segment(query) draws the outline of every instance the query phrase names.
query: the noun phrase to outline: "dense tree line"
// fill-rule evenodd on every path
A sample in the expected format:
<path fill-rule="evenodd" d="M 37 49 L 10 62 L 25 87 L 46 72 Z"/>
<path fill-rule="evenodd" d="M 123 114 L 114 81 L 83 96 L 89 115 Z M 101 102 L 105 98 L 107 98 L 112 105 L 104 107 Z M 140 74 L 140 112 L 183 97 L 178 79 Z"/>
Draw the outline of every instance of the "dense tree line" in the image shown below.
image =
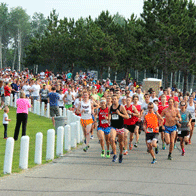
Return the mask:
<path fill-rule="evenodd" d="M 183 0 L 145 0 L 141 17 L 137 18 L 135 15 L 130 13 L 130 18 L 126 19 L 118 13 L 112 16 L 108 11 L 104 11 L 94 20 L 90 17 L 76 20 L 69 18 L 59 19 L 58 15 L 54 9 L 46 19 L 41 13 L 35 13 L 31 19 L 21 7 L 14 8 L 8 13 L 7 5 L 2 3 L 0 7 L 0 20 L 2 24 L 0 28 L 0 40 L 1 44 L 0 53 L 0 66 L 5 66 L 11 61 L 14 68 L 20 69 L 21 63 L 23 66 L 38 65 L 44 65 L 51 69 L 63 70 L 64 68 L 73 70 L 75 65 L 80 66 L 86 69 L 90 67 L 99 70 L 101 75 L 109 68 L 118 73 L 122 71 L 127 79 L 129 74 L 130 68 L 140 71 L 147 69 L 155 73 L 157 69 L 163 70 L 164 76 L 164 82 L 167 87 L 168 79 L 171 74 L 175 77 L 175 71 L 180 70 L 184 76 L 184 91 L 186 91 L 186 86 L 187 78 L 189 73 L 195 74 L 196 48 L 196 7 L 193 1 Z"/>

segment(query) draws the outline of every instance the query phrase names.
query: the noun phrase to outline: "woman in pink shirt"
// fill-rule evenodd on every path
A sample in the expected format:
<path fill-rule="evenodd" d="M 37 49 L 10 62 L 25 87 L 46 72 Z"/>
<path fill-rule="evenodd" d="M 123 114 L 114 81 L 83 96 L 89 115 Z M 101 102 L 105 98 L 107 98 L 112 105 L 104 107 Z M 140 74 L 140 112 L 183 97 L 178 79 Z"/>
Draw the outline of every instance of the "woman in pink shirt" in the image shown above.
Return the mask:
<path fill-rule="evenodd" d="M 26 128 L 28 116 L 28 108 L 32 107 L 31 106 L 31 104 L 30 104 L 28 99 L 24 98 L 26 97 L 24 92 L 22 91 L 20 94 L 20 98 L 18 99 L 16 103 L 17 107 L 17 115 L 15 131 L 14 136 L 14 138 L 15 142 L 18 138 L 19 133 L 21 124 L 22 122 L 22 136 L 26 135 Z"/>

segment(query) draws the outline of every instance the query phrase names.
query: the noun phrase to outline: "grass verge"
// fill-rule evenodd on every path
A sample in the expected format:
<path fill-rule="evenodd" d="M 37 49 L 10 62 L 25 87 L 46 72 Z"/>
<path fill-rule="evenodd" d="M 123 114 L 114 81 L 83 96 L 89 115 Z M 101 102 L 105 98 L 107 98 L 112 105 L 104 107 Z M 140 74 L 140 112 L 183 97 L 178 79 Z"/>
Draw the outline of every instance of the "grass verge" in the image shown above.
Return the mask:
<path fill-rule="evenodd" d="M 42 132 L 43 134 L 43 138 L 42 159 L 42 164 L 44 164 L 52 161 L 46 161 L 46 151 L 47 135 L 47 131 L 48 129 L 52 129 L 54 128 L 52 122 L 52 120 L 41 116 L 36 115 L 30 112 L 28 116 L 27 130 L 26 135 L 30 136 L 29 151 L 29 155 L 28 168 L 31 168 L 37 165 L 34 162 L 35 147 L 35 143 L 36 133 L 38 132 Z M 4 160 L 6 141 L 7 140 L 3 139 L 4 133 L 4 128 L 2 123 L 3 117 L 3 110 L 1 110 L 0 113 L 0 128 L 1 126 L 0 139 L 0 177 L 4 176 L 3 172 Z M 20 142 L 21 138 L 22 130 L 20 129 L 19 137 L 17 141 L 15 141 L 14 147 L 14 151 L 12 169 L 12 173 L 17 173 L 21 171 L 22 171 L 19 167 L 20 146 Z M 8 114 L 10 120 L 11 118 L 11 120 L 8 125 L 8 137 L 13 137 L 16 123 L 16 109 L 11 107 L 10 107 L 10 111 Z M 56 152 L 56 138 L 55 140 L 55 154 Z M 57 158 L 56 154 L 54 158 Z M 66 152 L 65 150 L 64 153 Z"/>

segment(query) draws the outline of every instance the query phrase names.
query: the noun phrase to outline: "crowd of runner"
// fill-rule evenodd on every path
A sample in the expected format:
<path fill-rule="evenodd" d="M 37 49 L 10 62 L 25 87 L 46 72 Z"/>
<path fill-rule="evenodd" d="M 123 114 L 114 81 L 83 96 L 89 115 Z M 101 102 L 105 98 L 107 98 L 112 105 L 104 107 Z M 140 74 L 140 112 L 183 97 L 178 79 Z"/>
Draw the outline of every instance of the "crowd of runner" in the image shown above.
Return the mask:
<path fill-rule="evenodd" d="M 57 95 L 58 102 L 56 106 L 60 108 L 66 108 L 73 111 L 77 115 L 81 116 L 81 124 L 83 129 L 85 140 L 84 139 L 85 146 L 83 150 L 87 152 L 90 146 L 90 139 L 94 139 L 94 134 L 97 134 L 98 139 L 101 146 L 101 157 L 109 158 L 112 153 L 112 162 L 116 162 L 118 158 L 120 164 L 123 160 L 123 156 L 127 156 L 133 148 L 138 148 L 140 134 L 145 134 L 147 151 L 152 157 L 152 164 L 156 163 L 156 156 L 159 152 L 159 148 L 165 150 L 168 145 L 168 159 L 172 161 L 172 152 L 176 147 L 176 140 L 180 141 L 181 151 L 181 155 L 185 156 L 185 146 L 191 144 L 191 140 L 195 124 L 195 105 L 196 101 L 194 91 L 192 94 L 188 93 L 185 96 L 176 89 L 169 88 L 163 89 L 161 86 L 158 95 L 152 88 L 145 92 L 140 84 L 137 86 L 136 82 L 122 80 L 119 86 L 116 82 L 109 79 L 101 81 L 97 80 L 85 73 L 81 71 L 73 77 L 71 72 L 55 74 L 46 70 L 42 71 L 38 74 L 33 74 L 27 69 L 21 72 L 11 71 L 10 67 L 0 71 L 1 108 L 9 105 L 10 101 L 10 95 L 13 94 L 13 100 L 15 95 L 19 97 L 20 91 L 24 91 L 26 97 L 32 100 L 39 100 L 46 103 L 50 102 L 52 92 Z M 54 116 L 60 114 L 51 111 L 51 116 L 54 121 Z M 117 159 L 117 146 L 119 146 L 119 155 Z M 133 141 L 135 135 L 135 143 Z M 158 142 L 160 136 L 160 141 Z"/>

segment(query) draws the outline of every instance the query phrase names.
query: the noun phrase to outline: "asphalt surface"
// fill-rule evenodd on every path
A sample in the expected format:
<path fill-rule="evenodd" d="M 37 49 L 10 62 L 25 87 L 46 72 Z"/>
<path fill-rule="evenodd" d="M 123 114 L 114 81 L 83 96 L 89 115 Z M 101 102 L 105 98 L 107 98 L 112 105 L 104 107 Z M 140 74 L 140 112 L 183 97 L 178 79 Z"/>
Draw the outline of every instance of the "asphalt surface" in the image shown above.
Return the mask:
<path fill-rule="evenodd" d="M 151 195 L 179 195 L 196 195 L 196 133 L 193 134 L 192 145 L 185 146 L 186 153 L 184 157 L 181 156 L 181 152 L 179 142 L 177 144 L 178 149 L 174 149 L 173 154 L 173 161 L 167 160 L 168 146 L 166 150 L 160 150 L 157 156 L 157 163 L 153 165 L 151 164 L 152 158 L 146 151 L 144 133 L 141 133 L 140 142 L 137 149 L 133 147 L 133 149 L 128 155 L 123 157 L 124 158 L 123 163 L 112 162 L 112 155 L 110 159 L 102 158 L 100 157 L 101 149 L 96 138 L 90 141 L 90 149 L 86 153 L 82 151 L 82 146 L 46 165 L 37 166 L 32 169 L 26 170 L 19 174 L 13 174 L 0 178 L 0 195 L 7 195 L 11 196 L 20 195 L 74 195 L 86 196 L 87 195 L 101 195 L 106 196 L 110 195 L 114 196 L 121 195 L 140 195 L 144 196 Z"/>

